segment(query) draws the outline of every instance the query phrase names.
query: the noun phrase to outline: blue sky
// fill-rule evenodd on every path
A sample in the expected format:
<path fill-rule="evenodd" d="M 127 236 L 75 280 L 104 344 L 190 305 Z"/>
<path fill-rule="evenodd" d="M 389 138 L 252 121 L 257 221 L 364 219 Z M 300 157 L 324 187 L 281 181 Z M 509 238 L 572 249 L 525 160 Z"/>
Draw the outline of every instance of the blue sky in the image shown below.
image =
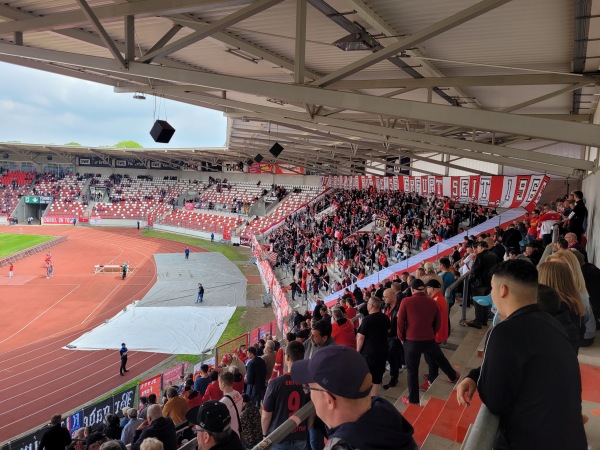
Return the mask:
<path fill-rule="evenodd" d="M 146 101 L 133 99 L 133 94 L 116 94 L 112 87 L 0 62 L 0 115 L 2 126 L 0 133 L 0 142 L 17 141 L 23 143 L 64 145 L 69 142 L 77 142 L 85 146 L 111 146 L 123 140 L 133 140 L 148 148 L 175 148 L 224 146 L 226 138 L 226 121 L 221 112 L 167 100 L 157 99 L 157 119 L 166 119 L 177 130 L 169 144 L 156 144 L 148 134 L 154 122 L 154 97 L 148 95 Z"/>

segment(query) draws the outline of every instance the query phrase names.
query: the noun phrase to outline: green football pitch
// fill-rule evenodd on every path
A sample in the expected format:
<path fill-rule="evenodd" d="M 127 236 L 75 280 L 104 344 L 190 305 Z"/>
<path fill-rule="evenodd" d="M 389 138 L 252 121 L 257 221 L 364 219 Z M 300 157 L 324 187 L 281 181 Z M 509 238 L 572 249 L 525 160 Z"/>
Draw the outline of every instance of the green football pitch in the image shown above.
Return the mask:
<path fill-rule="evenodd" d="M 12 234 L 0 234 L 0 258 L 7 256 L 36 245 L 42 243 L 52 240 L 53 236 L 30 235 Z"/>

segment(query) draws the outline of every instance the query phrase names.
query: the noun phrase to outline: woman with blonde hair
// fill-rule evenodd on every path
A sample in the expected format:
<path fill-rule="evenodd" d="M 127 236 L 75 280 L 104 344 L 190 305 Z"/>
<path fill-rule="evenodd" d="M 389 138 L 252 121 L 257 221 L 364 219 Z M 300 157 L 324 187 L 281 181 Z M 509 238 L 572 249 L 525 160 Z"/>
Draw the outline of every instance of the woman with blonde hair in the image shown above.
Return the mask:
<path fill-rule="evenodd" d="M 589 300 L 589 294 L 586 287 L 585 282 L 579 261 L 572 250 L 566 250 L 564 251 L 559 251 L 548 257 L 549 262 L 555 260 L 564 262 L 569 266 L 575 286 L 579 293 L 582 302 L 585 309 L 585 313 L 583 317 L 583 322 L 585 326 L 585 331 L 580 346 L 587 347 L 593 344 L 596 331 L 596 321 Z"/>
<path fill-rule="evenodd" d="M 559 295 L 562 303 L 567 307 L 570 319 L 579 329 L 580 341 L 583 336 L 585 329 L 583 318 L 585 314 L 585 309 L 578 291 L 575 285 L 570 267 L 563 261 L 554 259 L 543 263 L 538 267 L 538 277 L 539 283 L 554 288 Z"/>

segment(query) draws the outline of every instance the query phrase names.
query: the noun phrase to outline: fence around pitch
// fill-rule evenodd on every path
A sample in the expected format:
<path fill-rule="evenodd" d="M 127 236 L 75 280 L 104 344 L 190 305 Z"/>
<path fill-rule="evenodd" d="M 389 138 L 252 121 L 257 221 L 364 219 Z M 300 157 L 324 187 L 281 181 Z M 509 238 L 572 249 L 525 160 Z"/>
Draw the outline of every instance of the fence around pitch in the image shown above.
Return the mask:
<path fill-rule="evenodd" d="M 247 332 L 241 335 L 226 342 L 215 347 L 215 366 L 221 363 L 221 358 L 226 354 L 237 354 L 238 348 L 242 345 L 248 346 L 249 342 L 249 336 Z"/>
<path fill-rule="evenodd" d="M 67 236 L 61 236 L 50 241 L 39 244 L 6 257 L 0 259 L 0 267 L 8 265 L 12 262 L 31 256 L 34 254 L 44 251 L 67 240 Z"/>

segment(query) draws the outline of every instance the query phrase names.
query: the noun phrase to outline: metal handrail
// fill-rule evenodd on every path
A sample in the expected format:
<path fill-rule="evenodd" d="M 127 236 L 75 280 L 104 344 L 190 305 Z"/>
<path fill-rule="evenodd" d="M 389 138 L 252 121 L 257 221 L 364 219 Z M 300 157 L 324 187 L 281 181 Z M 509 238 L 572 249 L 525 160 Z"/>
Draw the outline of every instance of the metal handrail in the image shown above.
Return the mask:
<path fill-rule="evenodd" d="M 254 446 L 252 450 L 266 450 L 279 443 L 297 427 L 315 412 L 314 404 L 310 401 L 293 415 L 280 425 L 275 430 Z"/>
<path fill-rule="evenodd" d="M 462 320 L 466 320 L 466 316 L 467 308 L 468 300 L 467 302 L 469 291 L 468 293 L 469 282 L 471 271 L 468 271 L 460 277 L 453 283 L 447 288 L 444 294 L 446 300 L 448 304 L 453 303 L 451 299 L 454 292 L 461 283 L 463 283 L 463 290 L 462 299 L 463 297 L 462 306 Z"/>
<path fill-rule="evenodd" d="M 500 424 L 500 417 L 494 414 L 483 404 L 482 404 L 475 421 L 469 429 L 469 432 L 464 441 L 461 450 L 492 450 L 495 442 Z"/>

